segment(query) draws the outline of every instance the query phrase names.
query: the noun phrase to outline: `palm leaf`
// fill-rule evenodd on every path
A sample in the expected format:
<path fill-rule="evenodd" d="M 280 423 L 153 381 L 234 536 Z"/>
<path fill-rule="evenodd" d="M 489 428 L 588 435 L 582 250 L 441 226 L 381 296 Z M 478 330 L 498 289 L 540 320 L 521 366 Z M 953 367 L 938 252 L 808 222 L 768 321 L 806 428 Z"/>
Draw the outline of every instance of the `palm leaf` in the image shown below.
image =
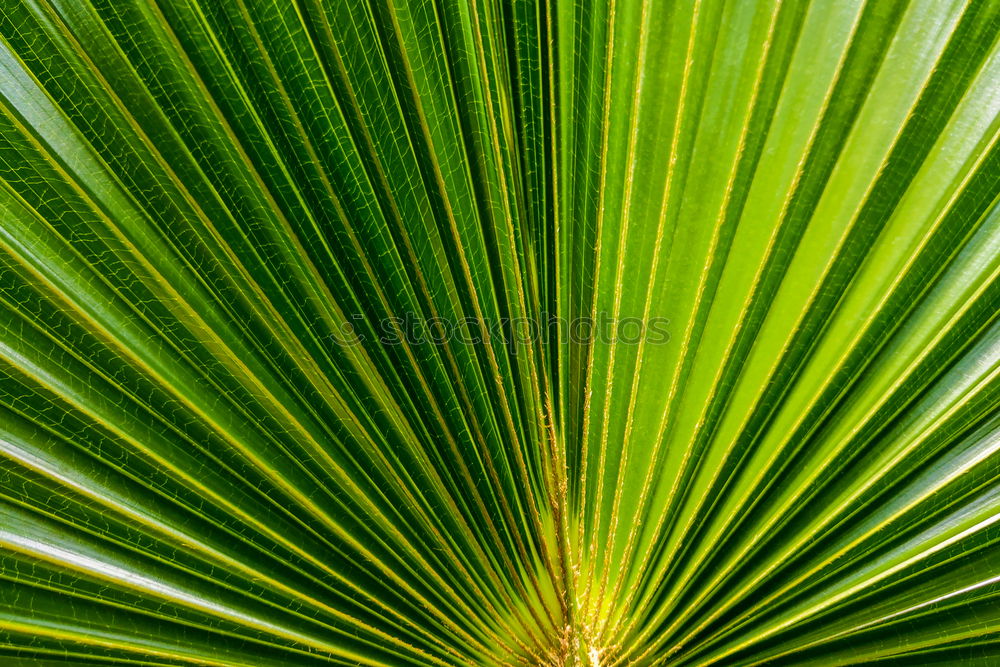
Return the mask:
<path fill-rule="evenodd" d="M 1000 659 L 1000 149 L 1000 3 L 990 0 L 532 1 L 12 0 L 0 8 L 0 655 L 3 665 L 430 665 L 993 664 Z"/>

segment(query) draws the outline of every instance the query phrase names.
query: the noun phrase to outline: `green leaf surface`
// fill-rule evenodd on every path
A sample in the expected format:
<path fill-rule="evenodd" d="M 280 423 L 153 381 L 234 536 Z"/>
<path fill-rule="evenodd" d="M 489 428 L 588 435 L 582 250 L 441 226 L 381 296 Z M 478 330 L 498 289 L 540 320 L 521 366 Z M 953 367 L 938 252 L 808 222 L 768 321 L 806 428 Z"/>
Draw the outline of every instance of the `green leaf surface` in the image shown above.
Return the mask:
<path fill-rule="evenodd" d="M 538 665 L 994 665 L 1000 658 L 1000 12 L 998 0 L 450 0 L 10 0 L 0 5 L 0 665 L 29 666 Z"/>

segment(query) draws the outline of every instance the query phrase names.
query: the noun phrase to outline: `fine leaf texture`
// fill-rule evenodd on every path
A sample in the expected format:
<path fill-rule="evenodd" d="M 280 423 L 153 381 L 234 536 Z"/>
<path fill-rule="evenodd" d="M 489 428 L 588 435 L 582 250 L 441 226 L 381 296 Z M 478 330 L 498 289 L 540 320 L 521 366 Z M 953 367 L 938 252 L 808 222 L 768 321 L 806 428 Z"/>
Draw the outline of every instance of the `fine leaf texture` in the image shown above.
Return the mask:
<path fill-rule="evenodd" d="M 0 4 L 0 666 L 519 665 L 601 667 L 660 665 L 1000 665 L 1000 0 L 6 0 Z"/>

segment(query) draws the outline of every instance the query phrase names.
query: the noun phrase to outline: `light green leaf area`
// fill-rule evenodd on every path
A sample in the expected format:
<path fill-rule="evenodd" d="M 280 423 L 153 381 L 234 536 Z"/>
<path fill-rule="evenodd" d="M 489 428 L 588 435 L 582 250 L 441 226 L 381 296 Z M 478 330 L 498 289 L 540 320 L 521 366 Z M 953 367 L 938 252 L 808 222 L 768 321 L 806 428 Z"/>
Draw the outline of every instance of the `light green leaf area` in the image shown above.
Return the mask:
<path fill-rule="evenodd" d="M 1000 654 L 1000 0 L 7 0 L 0 4 L 0 665 L 15 667 L 409 665 L 997 665 Z"/>

